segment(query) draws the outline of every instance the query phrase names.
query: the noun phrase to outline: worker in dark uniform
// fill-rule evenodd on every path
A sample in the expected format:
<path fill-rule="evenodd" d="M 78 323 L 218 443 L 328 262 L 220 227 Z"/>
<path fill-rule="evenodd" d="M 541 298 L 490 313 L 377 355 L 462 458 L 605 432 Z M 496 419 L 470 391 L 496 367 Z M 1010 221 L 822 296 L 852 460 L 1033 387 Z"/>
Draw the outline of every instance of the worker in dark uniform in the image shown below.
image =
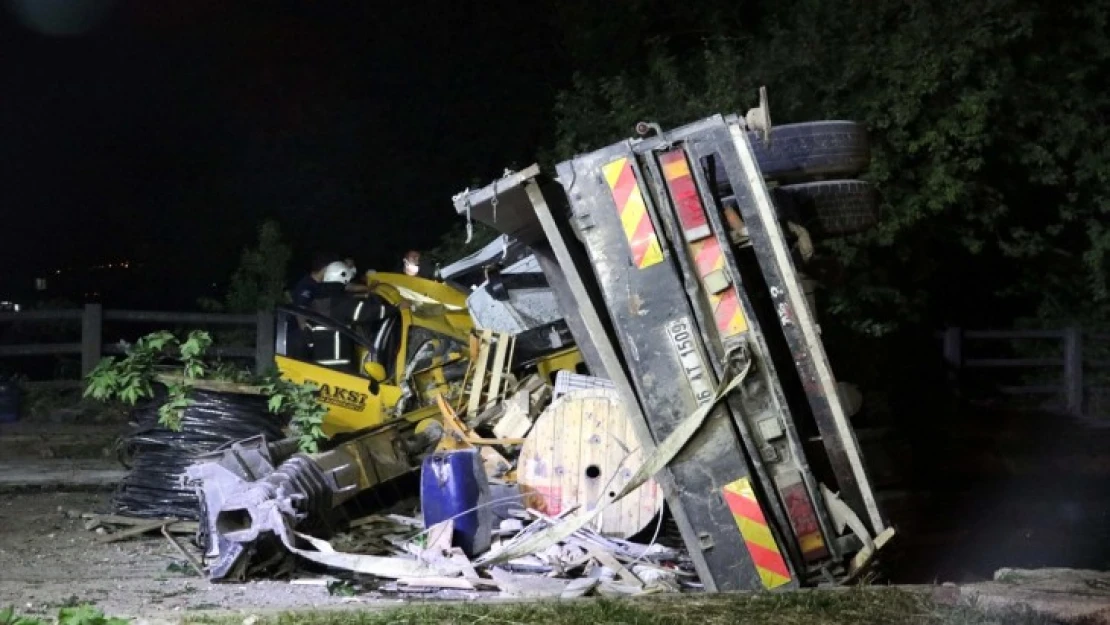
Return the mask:
<path fill-rule="evenodd" d="M 362 291 L 351 292 L 348 288 L 354 272 L 352 267 L 345 262 L 337 261 L 331 263 L 325 268 L 310 308 L 316 312 L 346 325 L 368 339 L 372 339 L 384 321 L 400 314 L 400 310 L 410 308 L 407 301 L 398 306 L 393 306 L 375 294 Z M 350 348 L 336 331 L 325 328 L 314 329 L 314 359 L 321 364 L 337 366 L 350 366 Z"/>
<path fill-rule="evenodd" d="M 319 253 L 315 256 L 310 267 L 310 271 L 297 281 L 290 290 L 290 301 L 295 306 L 303 308 L 309 308 L 318 295 L 323 280 L 326 267 L 335 259 L 335 255 Z M 289 353 L 295 357 L 301 357 L 311 353 L 313 342 L 312 329 L 307 320 L 301 317 L 294 316 L 286 320 L 287 342 Z"/>
<path fill-rule="evenodd" d="M 326 268 L 333 262 L 337 260 L 334 255 L 324 254 L 318 254 L 313 261 L 310 272 L 301 278 L 293 287 L 291 291 L 291 300 L 294 305 L 307 308 L 315 298 L 323 279 Z"/>

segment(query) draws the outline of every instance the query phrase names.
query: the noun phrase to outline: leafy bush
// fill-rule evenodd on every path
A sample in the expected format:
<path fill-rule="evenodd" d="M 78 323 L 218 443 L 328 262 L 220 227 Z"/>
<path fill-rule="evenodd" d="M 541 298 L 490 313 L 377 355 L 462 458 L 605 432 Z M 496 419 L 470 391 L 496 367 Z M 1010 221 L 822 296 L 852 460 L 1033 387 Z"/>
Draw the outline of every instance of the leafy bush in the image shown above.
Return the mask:
<path fill-rule="evenodd" d="M 171 430 L 180 432 L 183 413 L 193 402 L 189 395 L 190 389 L 202 381 L 223 382 L 251 387 L 267 397 L 270 412 L 289 417 L 292 429 L 300 439 L 301 449 L 307 452 L 317 451 L 319 442 L 327 438 L 321 427 L 328 409 L 317 401 L 318 388 L 311 384 L 297 384 L 281 379 L 276 373 L 261 378 L 244 369 L 223 362 L 212 367 L 205 359 L 213 340 L 207 332 L 198 330 L 189 333 L 184 342 L 168 331 L 156 332 L 143 337 L 128 347 L 123 358 L 105 358 L 87 375 L 84 396 L 101 401 L 117 400 L 133 406 L 141 399 L 153 398 L 156 383 L 167 387 L 167 397 L 159 408 L 159 424 Z"/>

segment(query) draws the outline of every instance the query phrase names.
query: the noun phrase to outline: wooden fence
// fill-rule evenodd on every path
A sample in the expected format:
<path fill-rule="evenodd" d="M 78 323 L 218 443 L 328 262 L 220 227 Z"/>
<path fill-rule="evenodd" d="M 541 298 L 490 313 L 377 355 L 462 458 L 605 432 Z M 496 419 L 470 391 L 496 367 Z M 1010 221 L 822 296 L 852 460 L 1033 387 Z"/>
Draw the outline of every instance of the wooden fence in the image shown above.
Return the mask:
<path fill-rule="evenodd" d="M 256 372 L 263 373 L 272 366 L 274 354 L 274 317 L 271 311 L 260 311 L 256 314 L 226 314 L 121 310 L 104 310 L 100 304 L 88 304 L 82 309 L 36 310 L 12 313 L 0 313 L 0 323 L 71 322 L 80 325 L 80 342 L 66 343 L 0 345 L 0 358 L 57 355 L 80 355 L 82 377 L 92 370 L 105 354 L 123 354 L 123 347 L 118 343 L 103 344 L 103 330 L 105 322 L 124 322 L 130 324 L 159 324 L 163 326 L 238 326 L 255 328 L 255 345 L 251 347 L 215 346 L 212 351 L 217 357 L 232 358 L 253 358 Z M 137 332 L 136 337 L 147 333 Z"/>
<path fill-rule="evenodd" d="M 1023 403 L 1032 407 L 1055 409 L 1076 416 L 1110 418 L 1110 384 L 1106 381 L 1110 373 L 1110 355 L 1100 358 L 1110 353 L 1110 335 L 1087 333 L 1081 329 L 981 331 L 949 328 L 942 334 L 944 359 L 949 369 L 951 382 L 962 390 L 967 390 L 969 379 L 975 379 L 980 393 Z"/>

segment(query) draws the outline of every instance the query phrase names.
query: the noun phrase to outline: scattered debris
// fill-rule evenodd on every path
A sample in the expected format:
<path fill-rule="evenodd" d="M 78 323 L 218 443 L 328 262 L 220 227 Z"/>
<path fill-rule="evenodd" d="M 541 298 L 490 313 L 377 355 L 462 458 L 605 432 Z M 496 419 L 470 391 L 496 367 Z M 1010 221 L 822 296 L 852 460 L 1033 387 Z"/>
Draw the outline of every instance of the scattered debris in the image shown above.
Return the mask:
<path fill-rule="evenodd" d="M 99 540 L 107 543 L 116 542 L 143 535 L 151 532 L 160 530 L 164 526 L 175 521 L 157 520 L 151 521 L 147 519 L 144 523 L 136 525 L 126 530 L 114 533 L 104 535 Z"/>
<path fill-rule="evenodd" d="M 214 579 L 242 579 L 253 572 L 292 571 L 293 556 L 344 574 L 343 578 L 294 579 L 293 584 L 325 586 L 331 595 L 357 595 L 362 579 L 374 579 L 375 591 L 404 593 L 445 592 L 481 593 L 498 592 L 507 597 L 583 597 L 594 593 L 620 595 L 682 590 L 679 580 L 694 578 L 691 564 L 675 550 L 625 540 L 662 514 L 662 496 L 654 482 L 641 479 L 639 491 L 632 484 L 644 459 L 610 388 L 567 391 L 550 407 L 551 387 L 534 375 L 517 384 L 501 368 L 511 355 L 512 341 L 491 333 L 475 346 L 487 356 L 475 360 L 487 369 L 471 371 L 473 389 L 460 414 L 441 396 L 437 398 L 442 419 L 417 430 L 428 447 L 422 448 L 419 519 L 395 514 L 376 514 L 341 522 L 338 532 L 313 535 L 336 519 L 324 505 L 345 501 L 358 486 L 349 470 L 354 464 L 376 467 L 397 439 L 392 434 L 351 440 L 337 450 L 300 456 L 275 467 L 264 440 L 246 440 L 197 463 L 187 471 L 205 503 L 206 516 L 201 525 L 208 576 Z M 518 454 L 530 447 L 554 464 L 568 464 L 584 487 L 564 493 L 556 503 L 540 497 L 538 510 L 527 508 L 528 493 L 516 480 Z M 612 502 L 610 490 L 633 493 L 617 513 L 588 523 L 538 549 L 493 563 L 489 560 L 516 549 L 575 515 L 592 516 L 598 504 Z M 177 520 L 131 520 L 99 516 L 97 524 L 121 529 L 103 540 L 119 540 L 159 529 L 195 571 L 206 569 L 168 533 L 183 524 Z M 545 448 L 560 428 L 568 439 L 585 433 L 592 454 L 568 456 Z M 571 432 L 551 414 L 570 417 L 578 415 L 579 429 Z M 403 459 L 390 457 L 392 475 L 400 475 Z M 594 464 L 604 467 L 604 475 L 593 475 Z M 317 475 L 328 475 L 320 490 Z"/>
<path fill-rule="evenodd" d="M 329 595 L 336 596 L 353 596 L 357 594 L 357 590 L 353 584 L 345 580 L 335 580 L 327 583 L 326 587 Z"/>
<path fill-rule="evenodd" d="M 497 582 L 504 594 L 519 598 L 541 598 L 560 597 L 570 584 L 570 580 L 553 578 L 542 576 L 523 576 L 510 573 L 494 567 L 490 572 L 491 577 Z"/>
<path fill-rule="evenodd" d="M 600 580 L 593 578 L 578 578 L 570 581 L 564 589 L 560 597 L 563 600 L 583 597 L 587 595 L 599 585 Z"/>

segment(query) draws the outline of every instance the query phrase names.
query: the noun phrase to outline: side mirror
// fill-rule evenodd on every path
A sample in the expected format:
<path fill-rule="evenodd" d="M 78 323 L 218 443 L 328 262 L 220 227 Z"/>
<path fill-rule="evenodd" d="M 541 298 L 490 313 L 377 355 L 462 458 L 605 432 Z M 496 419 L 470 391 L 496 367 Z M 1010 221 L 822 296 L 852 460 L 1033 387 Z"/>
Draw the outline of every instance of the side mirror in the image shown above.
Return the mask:
<path fill-rule="evenodd" d="M 363 364 L 364 373 L 373 381 L 379 383 L 384 381 L 386 377 L 386 370 L 382 364 L 368 360 Z"/>

